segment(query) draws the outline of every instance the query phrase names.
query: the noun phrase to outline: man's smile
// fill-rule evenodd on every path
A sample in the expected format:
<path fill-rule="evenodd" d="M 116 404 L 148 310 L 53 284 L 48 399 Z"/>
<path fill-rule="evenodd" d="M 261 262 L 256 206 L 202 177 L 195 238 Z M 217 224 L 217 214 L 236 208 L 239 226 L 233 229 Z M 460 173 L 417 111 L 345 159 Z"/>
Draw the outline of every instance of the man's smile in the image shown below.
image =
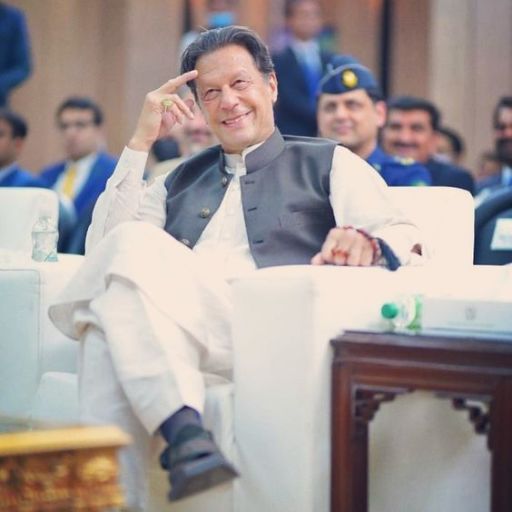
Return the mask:
<path fill-rule="evenodd" d="M 247 112 L 242 114 L 239 114 L 233 117 L 226 119 L 222 121 L 222 124 L 229 127 L 234 127 L 238 125 L 252 113 L 252 109 Z"/>

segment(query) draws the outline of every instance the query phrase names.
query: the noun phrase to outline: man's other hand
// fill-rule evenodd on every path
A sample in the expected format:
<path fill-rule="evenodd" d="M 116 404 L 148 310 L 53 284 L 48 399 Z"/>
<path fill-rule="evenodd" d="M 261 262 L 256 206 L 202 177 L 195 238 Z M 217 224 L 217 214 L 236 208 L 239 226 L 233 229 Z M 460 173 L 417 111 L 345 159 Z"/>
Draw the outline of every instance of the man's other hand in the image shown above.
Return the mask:
<path fill-rule="evenodd" d="M 320 251 L 311 259 L 311 264 L 315 265 L 332 264 L 337 265 L 360 266 L 371 266 L 376 259 L 379 250 L 377 241 L 365 233 L 352 227 L 337 227 L 330 230 L 326 238 Z"/>

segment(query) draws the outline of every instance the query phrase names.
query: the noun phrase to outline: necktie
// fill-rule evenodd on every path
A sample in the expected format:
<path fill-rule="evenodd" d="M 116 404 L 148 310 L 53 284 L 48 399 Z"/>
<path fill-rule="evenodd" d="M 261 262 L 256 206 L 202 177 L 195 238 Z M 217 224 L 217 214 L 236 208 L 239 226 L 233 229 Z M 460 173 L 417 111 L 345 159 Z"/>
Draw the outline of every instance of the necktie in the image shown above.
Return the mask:
<path fill-rule="evenodd" d="M 77 168 L 76 164 L 72 164 L 67 170 L 63 180 L 62 187 L 62 194 L 71 199 L 73 196 L 77 173 Z"/>

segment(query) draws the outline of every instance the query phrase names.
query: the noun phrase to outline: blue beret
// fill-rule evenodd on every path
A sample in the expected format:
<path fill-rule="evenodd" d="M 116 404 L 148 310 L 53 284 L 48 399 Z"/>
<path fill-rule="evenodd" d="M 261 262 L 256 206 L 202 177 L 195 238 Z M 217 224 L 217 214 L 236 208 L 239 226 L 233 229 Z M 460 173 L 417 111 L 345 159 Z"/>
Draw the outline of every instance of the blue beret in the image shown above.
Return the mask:
<path fill-rule="evenodd" d="M 327 65 L 327 70 L 325 74 L 322 78 L 319 85 L 319 94 L 325 93 L 330 94 L 339 94 L 358 89 L 363 89 L 374 96 L 383 97 L 379 86 L 371 71 L 351 56 L 347 55 L 337 55 L 332 57 L 330 61 Z"/>

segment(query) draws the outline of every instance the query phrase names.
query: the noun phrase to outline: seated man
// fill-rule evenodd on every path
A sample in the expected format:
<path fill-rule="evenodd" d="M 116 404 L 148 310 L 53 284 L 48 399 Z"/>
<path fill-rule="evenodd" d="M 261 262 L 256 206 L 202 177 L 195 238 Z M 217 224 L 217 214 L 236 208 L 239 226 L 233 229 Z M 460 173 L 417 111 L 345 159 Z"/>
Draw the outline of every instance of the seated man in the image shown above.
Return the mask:
<path fill-rule="evenodd" d="M 75 220 L 69 223 L 80 225 L 86 221 L 98 197 L 103 190 L 116 165 L 116 159 L 105 152 L 102 148 L 104 144 L 102 127 L 103 121 L 103 113 L 98 105 L 88 98 L 82 97 L 73 97 L 67 99 L 58 107 L 56 115 L 57 124 L 62 136 L 65 159 L 42 169 L 40 177 L 46 187 L 54 189 L 59 195 L 60 201 L 65 207 L 68 217 Z M 65 236 L 59 239 L 59 252 L 68 252 L 69 237 Z M 70 235 L 76 237 L 70 227 Z"/>
<path fill-rule="evenodd" d="M 23 149 L 28 130 L 27 124 L 21 116 L 7 109 L 0 109 L 0 187 L 39 187 L 43 186 L 39 180 L 29 172 L 21 168 L 17 163 L 17 161 Z"/>
<path fill-rule="evenodd" d="M 136 129 L 95 209 L 88 236 L 86 261 L 61 298 L 60 304 L 51 308 L 52 319 L 60 329 L 83 342 L 80 379 L 81 407 L 84 420 L 117 423 L 136 440 L 121 460 L 123 482 L 130 506 L 143 506 L 148 445 L 153 434 L 160 434 L 168 444 L 161 457 L 161 465 L 169 471 L 172 501 L 233 478 L 237 471 L 226 461 L 202 425 L 205 378 L 230 379 L 232 370 L 231 322 L 232 308 L 230 278 L 261 267 L 292 264 L 383 265 L 393 268 L 411 262 L 423 248 L 418 229 L 388 202 L 385 183 L 365 161 L 331 141 L 282 136 L 274 124 L 273 105 L 277 98 L 277 82 L 268 50 L 257 34 L 245 27 L 229 27 L 203 32 L 184 52 L 181 63 L 182 74 L 147 94 Z M 141 183 L 148 151 L 158 136 L 194 113 L 175 91 L 187 82 L 219 145 L 205 150 L 185 161 L 171 175 L 158 177 L 149 188 Z"/>
<path fill-rule="evenodd" d="M 512 96 L 504 96 L 498 102 L 495 107 L 493 114 L 493 119 L 496 157 L 501 163 L 500 167 L 496 173 L 480 181 L 477 186 L 477 192 L 476 203 L 480 204 L 493 194 L 503 189 L 512 187 Z"/>
<path fill-rule="evenodd" d="M 330 138 L 345 146 L 372 165 L 381 175 L 389 186 L 414 186 L 429 185 L 431 181 L 430 175 L 426 168 L 410 159 L 404 159 L 386 154 L 378 144 L 379 129 L 385 124 L 386 114 L 386 105 L 379 87 L 371 71 L 352 57 L 343 55 L 332 57 L 326 73 L 320 83 L 317 111 L 317 119 L 320 136 Z"/>

